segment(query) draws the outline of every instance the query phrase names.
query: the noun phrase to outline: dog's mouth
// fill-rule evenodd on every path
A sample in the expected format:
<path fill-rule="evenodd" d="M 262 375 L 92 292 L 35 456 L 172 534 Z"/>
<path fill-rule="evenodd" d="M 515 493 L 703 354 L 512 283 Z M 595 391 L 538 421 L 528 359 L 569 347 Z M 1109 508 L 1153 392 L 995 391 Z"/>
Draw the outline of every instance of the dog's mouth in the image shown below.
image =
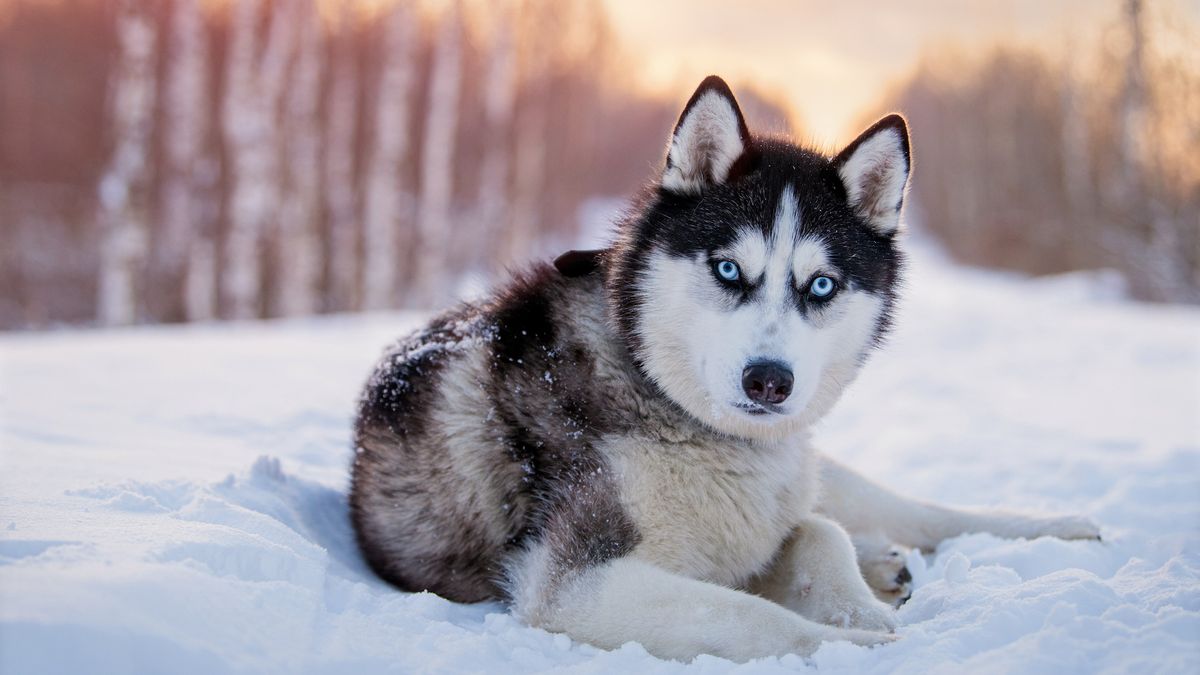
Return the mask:
<path fill-rule="evenodd" d="M 736 408 L 746 413 L 751 416 L 766 416 L 776 414 L 781 415 L 785 414 L 785 410 L 779 406 L 771 404 L 763 404 L 741 401 L 731 403 Z"/>

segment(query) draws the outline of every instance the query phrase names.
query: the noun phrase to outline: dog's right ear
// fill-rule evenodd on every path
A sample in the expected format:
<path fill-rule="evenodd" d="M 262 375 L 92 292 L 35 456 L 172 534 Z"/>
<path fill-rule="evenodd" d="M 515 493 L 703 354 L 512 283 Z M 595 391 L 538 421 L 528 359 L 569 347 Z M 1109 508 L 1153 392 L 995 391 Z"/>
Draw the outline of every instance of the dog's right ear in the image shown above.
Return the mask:
<path fill-rule="evenodd" d="M 699 86 L 683 110 L 672 134 L 661 184 L 663 189 L 680 194 L 699 194 L 712 185 L 719 185 L 734 179 L 743 172 L 749 161 L 751 139 L 743 115 L 729 87 L 719 76 L 709 76 Z"/>

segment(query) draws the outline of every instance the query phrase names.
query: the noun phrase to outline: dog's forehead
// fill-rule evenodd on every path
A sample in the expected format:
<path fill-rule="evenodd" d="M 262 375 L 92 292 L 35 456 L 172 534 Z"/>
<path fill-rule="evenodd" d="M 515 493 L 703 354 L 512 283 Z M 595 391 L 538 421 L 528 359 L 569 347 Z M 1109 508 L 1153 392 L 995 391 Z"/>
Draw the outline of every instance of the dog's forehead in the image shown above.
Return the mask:
<path fill-rule="evenodd" d="M 790 283 L 788 272 L 794 280 L 806 279 L 810 274 L 828 264 L 830 258 L 825 241 L 814 234 L 805 232 L 802 206 L 792 186 L 786 186 L 776 198 L 773 217 L 767 223 L 748 223 L 741 227 L 734 241 L 718 253 L 738 262 L 750 277 L 756 278 L 766 274 L 772 282 Z"/>
<path fill-rule="evenodd" d="M 771 277 L 780 280 L 781 287 L 804 284 L 819 272 L 830 273 L 845 283 L 847 288 L 863 291 L 886 291 L 897 267 L 898 256 L 890 241 L 873 235 L 850 211 L 826 160 L 816 154 L 776 144 L 768 146 L 763 161 L 754 174 L 734 183 L 716 186 L 699 196 L 682 197 L 661 190 L 632 240 L 633 250 L 655 250 L 692 261 L 725 257 L 738 262 L 747 278 L 758 279 L 771 265 L 773 253 L 780 253 L 779 245 L 791 245 L 791 255 L 780 259 L 779 267 L 792 273 Z"/>
<path fill-rule="evenodd" d="M 792 274 L 797 283 L 803 284 L 810 277 L 818 272 L 826 271 L 830 264 L 830 257 L 826 242 L 814 236 L 806 235 L 801 238 L 795 246 L 791 263 Z"/>

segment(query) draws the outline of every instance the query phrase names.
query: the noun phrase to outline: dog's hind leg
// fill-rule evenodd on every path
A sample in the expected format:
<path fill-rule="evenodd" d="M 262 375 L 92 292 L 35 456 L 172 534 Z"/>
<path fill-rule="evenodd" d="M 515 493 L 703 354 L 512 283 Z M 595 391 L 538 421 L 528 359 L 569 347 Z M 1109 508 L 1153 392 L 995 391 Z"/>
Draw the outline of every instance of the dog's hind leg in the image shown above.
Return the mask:
<path fill-rule="evenodd" d="M 816 510 L 842 525 L 851 535 L 859 555 L 859 562 L 865 577 L 881 598 L 902 601 L 903 585 L 911 580 L 902 563 L 905 551 L 895 545 L 930 551 L 945 539 L 967 533 L 984 532 L 1007 538 L 1031 538 L 1050 536 L 1066 539 L 1100 539 L 1099 528 L 1089 519 L 1081 516 L 1035 515 L 988 509 L 970 510 L 945 507 L 904 497 L 867 479 L 841 464 L 820 455 L 821 491 Z"/>
<path fill-rule="evenodd" d="M 896 544 L 930 551 L 945 539 L 967 533 L 984 532 L 1007 538 L 1031 538 L 1050 536 L 1066 539 L 1099 539 L 1099 528 L 1088 518 L 1079 516 L 1033 515 L 990 509 L 969 510 L 944 507 L 904 497 L 872 482 L 844 466 L 824 456 L 820 456 L 821 490 L 817 510 L 838 522 L 853 535 L 883 535 Z"/>

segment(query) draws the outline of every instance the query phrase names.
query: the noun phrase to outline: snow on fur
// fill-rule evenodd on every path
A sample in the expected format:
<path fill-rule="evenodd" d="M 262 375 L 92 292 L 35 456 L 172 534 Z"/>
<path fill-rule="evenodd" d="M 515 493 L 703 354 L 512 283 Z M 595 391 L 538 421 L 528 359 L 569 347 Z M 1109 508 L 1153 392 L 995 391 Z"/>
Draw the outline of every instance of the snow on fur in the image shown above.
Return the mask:
<path fill-rule="evenodd" d="M 792 656 L 739 666 L 707 656 L 686 664 L 656 660 L 634 643 L 608 653 L 520 624 L 499 605 L 458 606 L 431 595 L 399 593 L 375 579 L 357 556 L 346 512 L 349 424 L 359 389 L 382 346 L 419 322 L 420 317 L 378 316 L 266 324 L 3 336 L 0 426 L 0 672 L 362 672 L 423 670 L 446 672 L 733 672 L 1194 672 L 1200 669 L 1200 449 L 1195 422 L 1200 405 L 1200 313 L 1193 309 L 1145 306 L 1115 300 L 1089 275 L 1027 280 L 945 267 L 924 254 L 916 258 L 896 334 L 815 434 L 819 447 L 894 489 L 940 502 L 1086 513 L 1102 523 L 1105 542 L 1008 541 L 987 535 L 959 536 L 931 555 L 910 557 L 916 591 L 899 613 L 901 640 L 880 648 L 827 643 L 809 661 Z"/>

